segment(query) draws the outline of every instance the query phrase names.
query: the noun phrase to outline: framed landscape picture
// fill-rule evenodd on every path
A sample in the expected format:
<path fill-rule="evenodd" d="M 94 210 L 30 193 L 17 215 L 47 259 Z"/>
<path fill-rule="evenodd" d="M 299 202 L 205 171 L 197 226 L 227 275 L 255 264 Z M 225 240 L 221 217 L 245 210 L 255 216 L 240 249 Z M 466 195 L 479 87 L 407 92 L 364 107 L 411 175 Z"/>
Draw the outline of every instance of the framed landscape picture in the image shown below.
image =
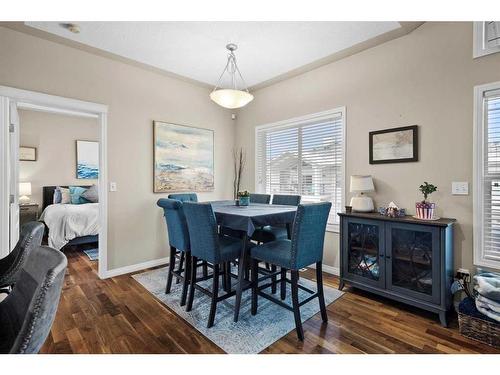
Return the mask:
<path fill-rule="evenodd" d="M 181 191 L 206 192 L 214 190 L 214 132 L 211 130 L 180 125 L 158 121 L 154 121 L 154 193 Z"/>
<path fill-rule="evenodd" d="M 418 125 L 404 127 L 394 128 L 370 132 L 369 135 L 369 164 L 375 164 L 409 162 L 418 161 Z"/>
<path fill-rule="evenodd" d="M 76 140 L 76 158 L 77 162 L 76 169 L 77 173 L 76 174 L 77 179 L 97 179 L 99 175 L 99 142 L 94 141 L 90 141 Z"/>

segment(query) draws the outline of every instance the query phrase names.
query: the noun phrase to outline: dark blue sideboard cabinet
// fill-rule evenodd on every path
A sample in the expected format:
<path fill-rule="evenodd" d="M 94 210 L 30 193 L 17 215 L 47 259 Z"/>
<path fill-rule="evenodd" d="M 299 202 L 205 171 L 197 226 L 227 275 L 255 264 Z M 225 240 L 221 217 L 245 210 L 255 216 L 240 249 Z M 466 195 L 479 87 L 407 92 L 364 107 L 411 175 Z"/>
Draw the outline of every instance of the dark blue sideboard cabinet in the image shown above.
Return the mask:
<path fill-rule="evenodd" d="M 450 288 L 453 278 L 453 224 L 456 220 L 443 218 L 435 221 L 422 221 L 408 216 L 401 218 L 391 218 L 375 213 L 339 213 L 341 221 L 340 230 L 340 290 L 346 282 L 356 287 L 439 314 L 441 325 L 447 326 L 447 313 L 452 303 Z"/>

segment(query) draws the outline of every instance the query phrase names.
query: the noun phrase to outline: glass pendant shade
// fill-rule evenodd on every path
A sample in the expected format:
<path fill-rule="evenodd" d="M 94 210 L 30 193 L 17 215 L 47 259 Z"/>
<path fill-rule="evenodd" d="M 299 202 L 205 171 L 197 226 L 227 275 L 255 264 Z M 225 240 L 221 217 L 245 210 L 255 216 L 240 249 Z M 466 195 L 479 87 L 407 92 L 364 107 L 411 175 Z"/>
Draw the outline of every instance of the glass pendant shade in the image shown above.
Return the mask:
<path fill-rule="evenodd" d="M 225 108 L 232 109 L 240 108 L 246 105 L 253 100 L 254 96 L 246 91 L 230 89 L 217 89 L 210 94 L 210 98 L 216 103 L 221 106 Z"/>
<path fill-rule="evenodd" d="M 210 95 L 211 100 L 222 107 L 230 109 L 234 109 L 243 107 L 253 100 L 254 96 L 250 94 L 236 62 L 236 58 L 234 52 L 238 47 L 234 44 L 230 43 L 226 47 L 229 51 L 227 63 L 214 89 Z M 229 76 L 231 87 L 229 88 L 220 88 L 221 81 L 225 74 Z M 238 89 L 237 84 L 238 79 L 242 82 L 244 89 Z"/>

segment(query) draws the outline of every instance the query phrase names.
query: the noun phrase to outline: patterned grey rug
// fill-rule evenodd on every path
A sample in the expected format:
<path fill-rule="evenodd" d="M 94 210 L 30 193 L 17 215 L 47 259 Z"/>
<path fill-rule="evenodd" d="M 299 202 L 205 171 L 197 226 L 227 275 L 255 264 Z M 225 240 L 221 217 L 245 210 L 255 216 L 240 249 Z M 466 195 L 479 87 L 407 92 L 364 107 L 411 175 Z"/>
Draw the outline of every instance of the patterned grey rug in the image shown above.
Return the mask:
<path fill-rule="evenodd" d="M 233 323 L 234 297 L 218 303 L 214 326 L 210 329 L 206 328 L 210 306 L 210 298 L 199 291 L 195 291 L 195 294 L 192 311 L 188 313 L 179 304 L 181 292 L 181 283 L 176 284 L 174 280 L 170 294 L 165 294 L 165 288 L 167 277 L 167 267 L 133 275 L 134 279 L 144 286 L 152 294 L 227 353 L 234 353 L 255 354 L 260 352 L 295 328 L 293 313 L 261 297 L 259 299 L 258 312 L 256 316 L 252 316 L 250 312 L 250 290 L 244 291 L 238 323 Z M 301 307 L 301 317 L 304 322 L 320 311 L 318 301 L 315 299 Z M 343 295 L 343 293 L 333 288 L 325 286 L 324 290 L 326 306 L 330 304 Z M 301 277 L 300 283 L 309 289 L 316 290 L 316 283 Z M 309 294 L 299 289 L 299 300 L 306 298 Z M 211 289 L 211 279 L 199 284 Z M 289 284 L 288 286 L 286 303 L 291 304 Z M 277 294 L 279 297 L 279 286 Z"/>

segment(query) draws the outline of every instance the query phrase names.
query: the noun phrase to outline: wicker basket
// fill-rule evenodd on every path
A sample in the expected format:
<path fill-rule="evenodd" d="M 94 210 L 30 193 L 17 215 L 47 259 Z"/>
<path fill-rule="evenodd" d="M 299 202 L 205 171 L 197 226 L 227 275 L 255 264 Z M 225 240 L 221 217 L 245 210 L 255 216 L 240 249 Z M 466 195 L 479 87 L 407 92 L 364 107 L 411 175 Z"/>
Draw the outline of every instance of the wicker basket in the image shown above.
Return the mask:
<path fill-rule="evenodd" d="M 458 314 L 459 328 L 459 332 L 464 336 L 481 342 L 496 348 L 500 348 L 500 323 L 493 320 L 483 315 L 484 319 L 477 317 L 482 315 L 476 310 L 474 300 L 467 298 L 460 303 Z"/>

